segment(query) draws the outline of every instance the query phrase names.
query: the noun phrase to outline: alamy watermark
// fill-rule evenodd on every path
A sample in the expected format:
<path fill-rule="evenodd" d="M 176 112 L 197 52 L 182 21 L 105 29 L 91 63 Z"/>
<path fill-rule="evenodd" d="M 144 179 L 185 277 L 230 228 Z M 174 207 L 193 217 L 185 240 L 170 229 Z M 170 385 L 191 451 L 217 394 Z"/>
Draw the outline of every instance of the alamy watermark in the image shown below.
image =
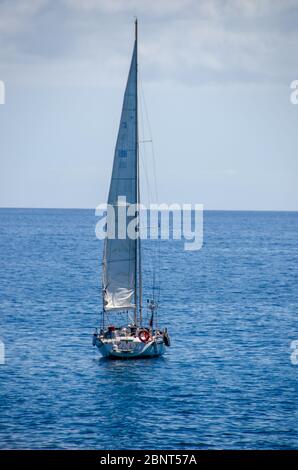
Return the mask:
<path fill-rule="evenodd" d="M 0 82 L 0 105 L 3 104 L 5 104 L 5 85 L 3 81 L 1 79 Z"/>
<path fill-rule="evenodd" d="M 293 340 L 290 345 L 290 348 L 292 351 L 290 358 L 292 364 L 294 365 L 298 365 L 298 340 Z"/>
<path fill-rule="evenodd" d="M 3 341 L 1 339 L 0 342 L 0 365 L 4 365 L 5 363 L 5 346 Z"/>
<path fill-rule="evenodd" d="M 291 82 L 290 88 L 293 90 L 290 96 L 290 100 L 292 104 L 298 104 L 298 80 L 295 80 Z"/>
<path fill-rule="evenodd" d="M 189 251 L 196 251 L 202 248 L 203 240 L 203 204 L 181 204 L 176 203 L 168 204 L 164 203 L 158 204 L 150 204 L 148 207 L 143 204 L 132 204 L 128 203 L 125 196 L 119 196 L 116 204 L 100 204 L 96 209 L 96 215 L 101 219 L 97 222 L 95 231 L 98 239 L 112 239 L 123 240 L 127 239 L 135 240 L 138 238 L 155 240 L 159 239 L 164 240 L 184 240 L 184 250 Z"/>

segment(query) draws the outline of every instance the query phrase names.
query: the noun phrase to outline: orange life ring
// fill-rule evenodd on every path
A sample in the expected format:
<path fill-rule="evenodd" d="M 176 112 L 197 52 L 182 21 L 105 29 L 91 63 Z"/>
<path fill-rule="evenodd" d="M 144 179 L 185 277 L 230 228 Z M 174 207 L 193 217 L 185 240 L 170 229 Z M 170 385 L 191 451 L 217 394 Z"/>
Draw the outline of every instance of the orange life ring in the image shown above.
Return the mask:
<path fill-rule="evenodd" d="M 150 336 L 149 332 L 146 330 L 141 330 L 138 335 L 139 339 L 143 342 L 145 343 L 149 341 Z"/>

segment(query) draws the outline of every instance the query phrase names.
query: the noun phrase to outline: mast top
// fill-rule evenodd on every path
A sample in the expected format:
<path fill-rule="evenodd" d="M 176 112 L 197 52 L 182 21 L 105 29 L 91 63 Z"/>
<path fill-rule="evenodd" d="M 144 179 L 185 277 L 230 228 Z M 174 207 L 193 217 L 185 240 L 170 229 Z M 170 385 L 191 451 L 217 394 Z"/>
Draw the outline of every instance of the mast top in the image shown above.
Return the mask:
<path fill-rule="evenodd" d="M 137 42 L 138 36 L 138 20 L 136 16 L 135 21 L 135 39 Z"/>

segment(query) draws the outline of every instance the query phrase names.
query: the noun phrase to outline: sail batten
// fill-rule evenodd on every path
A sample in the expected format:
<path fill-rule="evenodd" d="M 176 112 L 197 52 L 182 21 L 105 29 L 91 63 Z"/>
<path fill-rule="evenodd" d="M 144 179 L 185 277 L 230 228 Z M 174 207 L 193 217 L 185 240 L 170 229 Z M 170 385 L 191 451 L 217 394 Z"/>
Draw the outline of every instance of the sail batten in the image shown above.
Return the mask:
<path fill-rule="evenodd" d="M 126 205 L 138 203 L 137 184 L 137 72 L 137 45 L 135 40 L 134 47 L 123 103 L 118 135 L 116 145 L 108 199 L 108 204 L 114 207 L 119 206 L 119 198 L 126 197 Z M 117 210 L 115 210 L 115 239 L 105 238 L 103 261 L 103 302 L 105 310 L 119 310 L 136 309 L 135 301 L 136 295 L 136 275 L 137 241 L 127 237 L 123 239 L 118 238 L 118 217 Z M 109 217 L 106 222 L 109 224 Z M 129 217 L 126 222 L 129 223 Z"/>

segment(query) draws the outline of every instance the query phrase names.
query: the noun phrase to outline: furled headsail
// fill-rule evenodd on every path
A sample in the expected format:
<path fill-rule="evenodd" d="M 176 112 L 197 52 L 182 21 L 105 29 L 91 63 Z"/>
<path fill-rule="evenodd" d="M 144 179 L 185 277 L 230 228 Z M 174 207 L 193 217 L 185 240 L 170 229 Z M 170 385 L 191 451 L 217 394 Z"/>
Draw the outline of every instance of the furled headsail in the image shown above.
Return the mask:
<path fill-rule="evenodd" d="M 121 198 L 126 200 L 126 204 L 137 204 L 138 200 L 138 165 L 137 160 L 138 156 L 137 141 L 137 38 L 135 42 L 124 98 L 120 123 L 114 157 L 113 167 L 108 199 L 108 204 L 114 207 L 115 219 L 115 239 L 107 237 L 105 241 L 103 259 L 103 301 L 105 310 L 122 310 L 135 308 L 136 296 L 137 272 L 136 268 L 137 258 L 137 241 L 126 237 L 122 240 L 118 236 L 118 215 L 117 206 Z M 109 225 L 109 216 L 107 221 Z"/>

